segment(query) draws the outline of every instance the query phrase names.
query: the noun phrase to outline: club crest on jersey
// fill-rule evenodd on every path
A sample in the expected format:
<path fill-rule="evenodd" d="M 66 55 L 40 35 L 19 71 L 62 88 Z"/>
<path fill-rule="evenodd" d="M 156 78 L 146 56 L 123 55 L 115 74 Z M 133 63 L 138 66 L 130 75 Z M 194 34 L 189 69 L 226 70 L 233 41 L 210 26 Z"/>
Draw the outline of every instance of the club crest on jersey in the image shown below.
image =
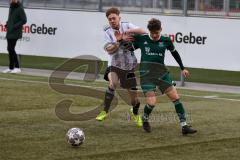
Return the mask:
<path fill-rule="evenodd" d="M 163 45 L 164 47 L 163 42 L 159 42 L 158 46 L 161 47 L 163 47 Z"/>
<path fill-rule="evenodd" d="M 144 45 L 147 45 L 149 43 L 146 41 L 145 40 Z"/>

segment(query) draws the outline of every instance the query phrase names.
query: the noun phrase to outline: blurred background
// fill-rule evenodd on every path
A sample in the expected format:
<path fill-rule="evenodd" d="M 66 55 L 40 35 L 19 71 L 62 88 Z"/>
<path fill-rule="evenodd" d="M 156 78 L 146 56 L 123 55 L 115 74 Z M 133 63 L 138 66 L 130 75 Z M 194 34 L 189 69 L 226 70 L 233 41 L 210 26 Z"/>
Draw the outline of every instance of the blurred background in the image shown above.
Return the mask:
<path fill-rule="evenodd" d="M 240 17 L 240 0 L 120 0 L 62 0 L 22 0 L 22 2 L 26 8 L 58 9 L 73 10 L 84 10 L 101 11 L 105 11 L 108 7 L 113 6 L 120 7 L 122 11 L 131 12 L 147 13 L 162 14 L 167 14 L 189 16 L 214 16 L 223 17 L 227 16 L 232 17 Z M 0 6 L 8 6 L 9 0 L 0 0 Z"/>

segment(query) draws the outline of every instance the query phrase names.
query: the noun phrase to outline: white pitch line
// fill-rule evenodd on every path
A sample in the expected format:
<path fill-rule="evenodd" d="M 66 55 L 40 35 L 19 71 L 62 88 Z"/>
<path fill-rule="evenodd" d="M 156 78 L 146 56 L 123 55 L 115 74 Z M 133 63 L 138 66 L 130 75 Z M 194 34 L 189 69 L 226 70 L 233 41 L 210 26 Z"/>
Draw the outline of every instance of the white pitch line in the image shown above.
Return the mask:
<path fill-rule="evenodd" d="M 216 100 L 224 100 L 233 101 L 240 102 L 240 99 L 234 99 L 224 98 L 209 96 L 199 96 L 184 94 L 179 94 L 179 95 L 188 97 L 199 98 L 207 99 Z"/>
<path fill-rule="evenodd" d="M 236 99 L 222 98 L 215 96 L 199 96 L 184 94 L 179 94 L 179 95 L 187 97 L 200 98 L 206 99 L 217 100 L 224 100 L 231 101 L 240 102 L 240 99 Z M 28 80 L 14 79 L 4 78 L 0 78 L 0 80 L 13 81 L 22 82 L 26 83 L 45 84 L 49 85 L 49 82 L 35 81 Z M 87 85 L 71 84 L 67 84 L 69 83 L 65 84 L 61 84 L 64 85 L 72 86 L 81 87 L 91 88 L 102 89 L 106 89 L 106 87 L 89 86 Z M 117 89 L 120 90 L 124 90 L 122 89 Z M 60 83 L 56 83 L 54 84 L 58 84 Z"/>
<path fill-rule="evenodd" d="M 44 84 L 48 84 L 48 82 L 36 81 L 27 80 L 15 79 L 4 78 L 0 78 L 0 80 L 13 81 L 21 82 L 28 83 L 37 83 Z"/>

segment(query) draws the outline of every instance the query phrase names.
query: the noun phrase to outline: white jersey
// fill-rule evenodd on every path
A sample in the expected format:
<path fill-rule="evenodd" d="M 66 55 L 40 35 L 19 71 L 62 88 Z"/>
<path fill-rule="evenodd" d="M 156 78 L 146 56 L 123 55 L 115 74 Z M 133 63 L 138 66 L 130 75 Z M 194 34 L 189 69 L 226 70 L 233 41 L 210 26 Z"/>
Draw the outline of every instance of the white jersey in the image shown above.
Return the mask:
<path fill-rule="evenodd" d="M 134 52 L 129 50 L 126 46 L 133 45 L 130 43 L 123 43 L 125 44 L 121 44 L 119 48 L 114 54 L 110 55 L 109 54 L 108 62 L 108 66 L 113 66 L 119 68 L 123 70 L 131 70 L 135 68 L 137 64 L 137 60 L 135 54 L 134 56 Z M 110 27 L 108 27 L 104 29 L 105 33 L 105 43 L 107 44 L 112 43 L 116 43 L 117 41 L 115 35 L 113 34 L 117 31 L 121 33 L 123 33 L 130 29 L 133 29 L 140 28 L 128 22 L 120 22 L 120 26 L 119 30 L 116 30 Z"/>

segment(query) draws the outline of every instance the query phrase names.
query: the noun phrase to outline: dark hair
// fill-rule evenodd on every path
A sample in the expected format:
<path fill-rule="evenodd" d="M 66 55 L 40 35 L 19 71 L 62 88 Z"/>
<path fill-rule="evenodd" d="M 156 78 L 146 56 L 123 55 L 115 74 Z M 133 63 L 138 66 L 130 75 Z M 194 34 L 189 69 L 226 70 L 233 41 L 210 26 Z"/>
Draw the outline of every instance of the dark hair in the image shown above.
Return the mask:
<path fill-rule="evenodd" d="M 114 14 L 119 15 L 120 14 L 120 10 L 118 8 L 112 7 L 113 8 L 109 8 L 106 12 L 106 16 L 107 18 L 110 14 Z"/>
<path fill-rule="evenodd" d="M 150 31 L 154 31 L 162 29 L 161 28 L 161 21 L 155 18 L 151 18 L 153 19 L 149 20 L 147 27 L 149 30 Z"/>

